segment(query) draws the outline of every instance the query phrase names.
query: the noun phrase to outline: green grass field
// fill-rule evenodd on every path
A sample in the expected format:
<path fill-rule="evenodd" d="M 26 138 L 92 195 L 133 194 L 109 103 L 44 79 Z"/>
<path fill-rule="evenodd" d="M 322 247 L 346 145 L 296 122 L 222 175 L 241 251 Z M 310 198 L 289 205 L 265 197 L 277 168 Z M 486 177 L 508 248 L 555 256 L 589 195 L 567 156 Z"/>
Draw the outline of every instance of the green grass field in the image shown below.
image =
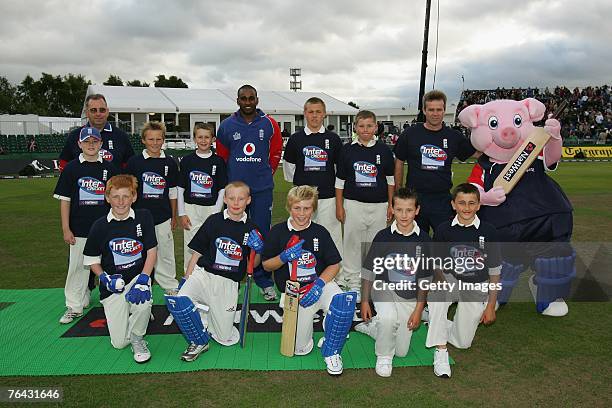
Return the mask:
<path fill-rule="evenodd" d="M 325 372 L 296 372 L 203 371 L 194 373 L 63 377 L 0 377 L 0 386 L 62 386 L 64 391 L 64 404 L 68 406 L 124 406 L 129 404 L 151 406 L 277 406 L 281 405 L 300 406 L 404 406 L 413 403 L 422 406 L 522 406 L 529 405 L 552 406 L 612 406 L 612 376 L 609 364 L 612 360 L 612 303 L 570 303 L 570 315 L 559 319 L 537 316 L 532 303 L 514 303 L 499 311 L 498 320 L 493 326 L 480 328 L 471 350 L 451 350 L 456 362 L 450 381 L 435 378 L 430 367 L 395 368 L 391 378 L 381 379 L 371 370 L 348 370 L 339 378 L 329 378 Z M 2 289 L 63 287 L 68 251 L 62 240 L 58 204 L 51 196 L 57 179 L 31 179 L 27 180 L 0 180 L 0 258 L 2 262 Z M 563 163 L 554 176 L 567 193 L 575 208 L 574 241 L 612 241 L 612 194 L 611 188 L 612 163 Z M 284 205 L 288 185 L 282 181 L 282 175 L 277 173 L 273 222 L 279 222 L 286 216 Z M 182 265 L 182 231 L 175 231 L 177 265 Z M 464 181 L 471 166 L 455 164 L 455 181 Z"/>

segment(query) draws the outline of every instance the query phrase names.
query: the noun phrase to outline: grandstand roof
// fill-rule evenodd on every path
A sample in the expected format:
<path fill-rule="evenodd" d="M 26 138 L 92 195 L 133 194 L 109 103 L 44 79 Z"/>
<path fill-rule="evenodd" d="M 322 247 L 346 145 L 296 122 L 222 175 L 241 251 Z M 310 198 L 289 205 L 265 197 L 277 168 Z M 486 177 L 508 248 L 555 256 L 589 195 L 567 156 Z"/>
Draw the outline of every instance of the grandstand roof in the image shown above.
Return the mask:
<path fill-rule="evenodd" d="M 237 110 L 235 90 L 172 88 L 110 86 L 100 85 L 89 85 L 87 95 L 99 93 L 104 95 L 112 112 L 197 113 L 230 113 Z M 355 115 L 359 110 L 333 97 L 321 92 L 262 91 L 258 91 L 259 101 L 259 106 L 265 113 L 292 114 L 302 114 L 304 102 L 309 98 L 316 96 L 325 101 L 328 114 L 341 115 Z"/>

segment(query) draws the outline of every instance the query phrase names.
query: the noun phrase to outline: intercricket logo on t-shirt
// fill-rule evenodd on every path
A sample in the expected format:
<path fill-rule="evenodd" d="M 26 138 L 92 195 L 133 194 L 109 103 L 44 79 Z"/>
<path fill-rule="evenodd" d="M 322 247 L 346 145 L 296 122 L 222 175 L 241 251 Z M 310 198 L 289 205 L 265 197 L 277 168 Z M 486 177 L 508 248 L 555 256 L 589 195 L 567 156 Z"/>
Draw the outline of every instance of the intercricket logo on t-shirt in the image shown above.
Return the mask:
<path fill-rule="evenodd" d="M 454 261 L 454 272 L 459 275 L 468 276 L 474 276 L 477 271 L 483 269 L 484 255 L 479 249 L 469 245 L 459 244 L 451 247 L 450 250 L 450 254 Z"/>
<path fill-rule="evenodd" d="M 190 196 L 194 198 L 209 198 L 212 196 L 213 178 L 208 174 L 204 172 L 194 170 L 189 173 L 190 185 L 190 189 L 191 191 Z"/>
<path fill-rule="evenodd" d="M 416 266 L 416 259 L 408 257 L 404 254 L 392 253 L 386 255 L 384 265 L 393 265 L 393 267 L 388 269 L 388 274 L 389 282 L 411 282 L 415 281 L 417 269 Z"/>
<path fill-rule="evenodd" d="M 111 249 L 116 270 L 125 270 L 130 268 L 137 264 L 140 259 L 142 259 L 143 244 L 141 242 L 131 238 L 115 238 L 108 243 L 110 251 Z"/>
<path fill-rule="evenodd" d="M 223 271 L 236 272 L 238 271 L 238 267 L 243 257 L 243 253 L 241 245 L 229 237 L 220 237 L 215 240 L 216 253 L 215 258 L 215 262 L 212 267 L 215 269 Z"/>
<path fill-rule="evenodd" d="M 421 156 L 422 154 L 421 168 L 425 170 L 438 170 L 444 167 L 445 162 L 448 156 L 445 150 L 437 146 L 427 144 L 429 145 L 422 145 L 420 148 Z"/>
<path fill-rule="evenodd" d="M 79 205 L 105 205 L 105 185 L 103 182 L 96 179 L 92 177 L 83 177 L 78 179 L 77 183 L 79 188 Z"/>
<path fill-rule="evenodd" d="M 304 166 L 304 171 L 325 171 L 328 159 L 328 155 L 326 151 L 316 146 L 305 146 L 302 151 L 304 155 L 305 159 Z"/>
<path fill-rule="evenodd" d="M 298 258 L 297 263 L 297 278 L 298 282 L 310 283 L 316 280 L 317 278 L 316 270 L 317 260 L 314 254 L 307 250 L 302 250 L 300 258 Z"/>
<path fill-rule="evenodd" d="M 153 172 L 146 172 L 142 174 L 143 192 L 143 198 L 152 199 L 159 199 L 163 198 L 164 191 L 166 186 L 166 182 L 164 178 L 158 174 Z"/>
<path fill-rule="evenodd" d="M 104 160 L 108 162 L 112 162 L 114 157 L 112 153 L 111 152 L 107 150 L 102 148 L 99 152 L 99 156 Z"/>
<path fill-rule="evenodd" d="M 352 164 L 355 172 L 355 182 L 358 187 L 376 187 L 377 183 L 377 175 L 378 171 L 377 166 L 373 164 L 365 161 L 359 161 Z"/>

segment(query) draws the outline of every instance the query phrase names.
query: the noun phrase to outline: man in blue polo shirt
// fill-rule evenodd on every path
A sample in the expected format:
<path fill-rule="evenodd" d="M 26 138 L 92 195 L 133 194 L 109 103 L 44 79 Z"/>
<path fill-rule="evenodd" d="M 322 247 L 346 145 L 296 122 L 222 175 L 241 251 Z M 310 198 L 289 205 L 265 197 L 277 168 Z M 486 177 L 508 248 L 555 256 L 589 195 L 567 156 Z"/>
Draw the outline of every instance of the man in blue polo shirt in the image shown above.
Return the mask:
<path fill-rule="evenodd" d="M 237 181 L 243 181 L 249 186 L 251 194 L 251 203 L 248 209 L 249 215 L 258 227 L 265 240 L 271 224 L 273 189 L 273 175 L 280 161 L 282 146 L 282 138 L 279 126 L 275 120 L 257 108 L 259 102 L 256 89 L 250 85 L 243 85 L 237 91 L 237 103 L 240 109 L 222 122 L 218 129 L 216 142 L 217 154 L 227 162 L 228 182 Z M 276 299 L 276 294 L 270 274 L 259 267 L 254 270 L 254 280 L 261 289 L 265 299 L 271 301 Z"/>
<path fill-rule="evenodd" d="M 86 97 L 85 105 L 86 105 L 85 111 L 87 119 L 86 127 L 94 127 L 98 129 L 102 136 L 102 147 L 100 150 L 101 157 L 106 161 L 111 162 L 119 168 L 124 168 L 129 158 L 135 155 L 127 134 L 120 129 L 108 122 L 109 111 L 105 97 L 100 94 L 91 94 Z M 59 163 L 60 171 L 62 171 L 67 163 L 79 157 L 81 150 L 77 142 L 81 128 L 77 128 L 70 132 L 67 138 L 63 149 L 59 157 L 60 161 Z"/>
<path fill-rule="evenodd" d="M 401 135 L 394 149 L 395 158 L 395 167 L 394 176 L 396 190 L 402 186 L 403 180 L 404 161 L 408 163 L 408 174 L 405 186 L 414 189 L 418 194 L 421 201 L 421 210 L 416 220 L 420 228 L 429 234 L 430 227 L 433 231 L 440 224 L 453 218 L 454 214 L 450 204 L 451 198 L 449 191 L 452 186 L 452 178 L 451 163 L 456 156 L 462 162 L 477 153 L 468 139 L 458 132 L 447 127 L 443 122 L 447 99 L 444 92 L 433 90 L 423 96 L 423 111 L 426 119 L 425 123 L 407 127 Z"/>

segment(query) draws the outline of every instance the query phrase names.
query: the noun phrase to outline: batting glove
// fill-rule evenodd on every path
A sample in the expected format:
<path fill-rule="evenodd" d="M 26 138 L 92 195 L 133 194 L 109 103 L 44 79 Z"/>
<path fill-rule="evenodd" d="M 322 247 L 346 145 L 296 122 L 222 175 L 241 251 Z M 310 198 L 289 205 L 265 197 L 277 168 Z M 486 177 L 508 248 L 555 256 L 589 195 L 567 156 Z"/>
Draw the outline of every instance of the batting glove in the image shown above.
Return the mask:
<path fill-rule="evenodd" d="M 301 256 L 302 246 L 304 242 L 303 238 L 302 240 L 301 240 L 293 246 L 286 249 L 282 252 L 280 254 L 280 258 L 281 262 L 286 263 L 294 260 L 299 258 Z"/>
<path fill-rule="evenodd" d="M 99 278 L 101 283 L 105 286 L 107 290 L 113 293 L 119 293 L 123 292 L 125 284 L 121 274 L 117 274 L 109 275 L 104 271 Z"/>
<path fill-rule="evenodd" d="M 308 291 L 303 294 L 299 302 L 301 306 L 305 308 L 311 306 L 317 302 L 320 298 L 322 294 L 325 285 L 325 281 L 320 278 L 318 278 L 310 288 Z"/>
<path fill-rule="evenodd" d="M 261 254 L 263 250 L 264 246 L 264 242 L 261 236 L 257 230 L 255 229 L 254 229 L 250 231 L 247 242 L 247 245 L 252 249 L 258 254 Z"/>
<path fill-rule="evenodd" d="M 126 300 L 133 304 L 140 304 L 150 300 L 151 296 L 150 277 L 142 272 L 137 278 L 135 283 L 126 295 Z"/>
<path fill-rule="evenodd" d="M 185 283 L 186 282 L 186 278 L 184 276 L 179 282 L 178 286 L 178 290 L 180 290 Z"/>

